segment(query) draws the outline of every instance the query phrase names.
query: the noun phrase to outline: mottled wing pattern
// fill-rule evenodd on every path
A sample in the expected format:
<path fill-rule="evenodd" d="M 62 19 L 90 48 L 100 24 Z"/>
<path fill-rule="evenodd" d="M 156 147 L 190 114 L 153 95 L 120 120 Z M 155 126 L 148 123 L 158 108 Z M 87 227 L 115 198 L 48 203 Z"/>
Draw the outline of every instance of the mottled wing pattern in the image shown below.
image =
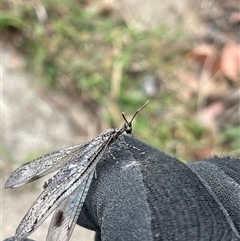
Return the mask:
<path fill-rule="evenodd" d="M 70 238 L 74 229 L 78 217 L 88 192 L 93 176 L 95 169 L 90 172 L 90 173 L 87 177 L 72 194 L 67 197 L 56 209 L 52 218 L 48 232 L 47 239 L 45 240 L 49 241 L 58 240 L 64 241 L 68 241 Z"/>
<path fill-rule="evenodd" d="M 90 143 L 86 143 L 82 145 L 76 145 L 61 149 L 47 154 L 21 166 L 14 171 L 8 179 L 5 185 L 5 188 L 12 188 L 19 187 L 25 184 L 40 178 L 63 167 L 65 164 L 73 159 L 75 155 L 81 153 L 89 144 Z"/>
<path fill-rule="evenodd" d="M 51 179 L 46 186 L 44 190 L 37 199 L 22 220 L 19 225 L 16 231 L 16 241 L 22 241 L 38 228 L 45 219 L 78 187 L 89 175 L 103 155 L 113 137 L 112 130 L 108 130 L 108 131 L 100 135 L 91 141 L 87 147 L 79 154 L 75 155 L 73 160 L 60 169 Z"/>
<path fill-rule="evenodd" d="M 56 240 L 60 241 L 69 240 L 75 225 L 88 191 L 96 165 L 102 157 L 109 145 L 115 140 L 124 132 L 128 134 L 132 134 L 132 122 L 136 115 L 150 102 L 148 100 L 142 107 L 137 110 L 129 122 L 122 111 L 122 116 L 125 121 L 125 124 L 115 129 L 110 129 L 102 133 L 91 141 L 85 144 L 72 146 L 47 154 L 19 167 L 9 178 L 5 184 L 5 188 L 9 188 L 18 187 L 34 180 L 38 179 L 47 174 L 60 169 L 56 174 L 45 183 L 43 191 L 26 214 L 20 223 L 16 231 L 15 241 L 22 241 L 38 228 L 45 219 L 55 210 L 56 210 L 51 223 L 47 239 L 52 241 Z"/>

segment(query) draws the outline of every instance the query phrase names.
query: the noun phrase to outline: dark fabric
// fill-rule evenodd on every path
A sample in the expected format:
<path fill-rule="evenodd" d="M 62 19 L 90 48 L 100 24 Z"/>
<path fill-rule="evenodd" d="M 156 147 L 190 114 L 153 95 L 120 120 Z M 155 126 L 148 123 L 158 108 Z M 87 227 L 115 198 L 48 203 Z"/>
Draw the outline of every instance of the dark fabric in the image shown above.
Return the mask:
<path fill-rule="evenodd" d="M 190 165 L 191 169 L 196 173 L 199 178 L 219 205 L 226 217 L 233 230 L 237 233 L 240 233 L 240 171 L 240 160 L 227 157 L 222 157 L 221 159 L 217 157 L 213 157 L 200 162 L 195 163 Z"/>
<path fill-rule="evenodd" d="M 96 231 L 96 241 L 179 241 L 240 241 L 240 158 L 214 157 L 187 165 L 175 158 L 168 155 L 129 136 L 123 135 L 120 139 L 111 145 L 109 150 L 97 165 L 96 172 L 96 178 L 93 178 L 86 200 L 78 220 L 79 225 Z"/>
<path fill-rule="evenodd" d="M 134 240 L 185 241 L 193 240 L 200 241 L 216 241 L 221 240 L 226 241 L 240 240 L 239 218 L 240 214 L 239 202 L 240 192 L 240 159 L 214 157 L 188 166 L 174 158 L 129 136 L 122 136 L 120 142 L 118 141 L 110 147 L 110 155 L 108 152 L 97 166 L 97 178 L 93 180 L 84 206 L 77 224 L 96 231 L 96 241 Z"/>

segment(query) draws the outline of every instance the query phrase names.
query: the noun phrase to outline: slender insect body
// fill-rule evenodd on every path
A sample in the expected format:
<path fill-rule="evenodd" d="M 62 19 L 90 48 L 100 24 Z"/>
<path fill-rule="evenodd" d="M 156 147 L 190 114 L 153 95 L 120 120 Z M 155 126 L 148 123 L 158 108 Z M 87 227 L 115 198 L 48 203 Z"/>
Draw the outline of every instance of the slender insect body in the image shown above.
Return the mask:
<path fill-rule="evenodd" d="M 18 237 L 26 231 L 28 236 L 39 226 L 64 199 L 74 191 L 89 174 L 93 170 L 97 163 L 101 158 L 113 137 L 117 136 L 112 134 L 116 133 L 114 129 L 110 129 L 105 132 L 99 135 L 91 141 L 87 147 L 78 155 L 74 156 L 73 160 L 65 166 L 51 178 L 51 180 L 45 187 L 44 191 L 40 195 L 33 205 L 29 210 L 21 222 L 16 232 L 16 237 Z"/>
<path fill-rule="evenodd" d="M 21 166 L 10 176 L 5 185 L 6 188 L 18 187 L 41 177 L 56 170 L 60 169 L 54 176 L 44 183 L 44 190 L 36 200 L 32 206 L 28 211 L 20 223 L 16 231 L 15 238 L 16 241 L 22 241 L 38 228 L 47 217 L 55 210 L 49 229 L 47 237 L 47 241 L 52 241 L 56 240 L 61 241 L 69 240 L 84 202 L 91 183 L 96 166 L 104 154 L 107 148 L 123 133 L 132 134 L 132 122 L 138 112 L 148 104 L 147 101 L 134 115 L 129 123 L 122 112 L 125 124 L 115 129 L 110 129 L 100 134 L 91 141 L 81 145 L 77 145 L 69 147 L 50 153 Z"/>
<path fill-rule="evenodd" d="M 107 146 L 97 145 L 98 141 L 94 140 L 89 145 L 84 151 L 80 157 L 77 156 L 69 165 L 63 167 L 60 171 L 53 176 L 52 180 L 48 186 L 44 190 L 40 195 L 33 205 L 29 210 L 21 222 L 16 232 L 16 237 L 21 237 L 20 235 L 26 232 L 28 236 L 51 214 L 62 201 L 74 191 L 89 174 L 93 169 L 104 153 Z M 69 166 L 76 162 L 82 163 L 77 167 L 79 168 L 69 169 Z M 87 167 L 86 162 L 91 162 Z M 26 233 L 22 238 L 25 238 Z M 111 140 L 109 137 L 107 141 Z"/>

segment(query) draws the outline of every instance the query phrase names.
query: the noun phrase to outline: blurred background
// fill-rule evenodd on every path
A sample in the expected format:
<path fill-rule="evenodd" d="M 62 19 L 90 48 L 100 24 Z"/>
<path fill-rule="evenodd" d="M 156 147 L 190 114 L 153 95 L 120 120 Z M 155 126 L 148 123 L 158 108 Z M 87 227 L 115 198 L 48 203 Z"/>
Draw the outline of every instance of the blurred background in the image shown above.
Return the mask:
<path fill-rule="evenodd" d="M 1 4 L 1 65 L 2 69 L 1 80 L 2 99 L 1 160 L 1 188 L 12 171 L 20 165 L 52 150 L 89 140 L 108 128 L 115 128 L 123 123 L 121 115 L 122 110 L 130 119 L 135 111 L 149 99 L 150 103 L 137 117 L 133 125 L 134 136 L 139 139 L 171 155 L 176 156 L 185 162 L 191 162 L 213 155 L 225 155 L 240 156 L 240 5 L 239 0 L 203 0 L 195 1 L 183 0 L 179 1 L 169 0 L 164 1 L 145 0 L 140 2 L 136 0 L 57 0 L 28 0 L 3 0 Z M 20 220 L 41 191 L 43 181 L 41 180 L 18 189 L 2 191 L 1 205 L 2 209 L 2 239 L 13 235 Z M 72 240 L 92 241 L 93 234 L 76 226 Z M 48 223 L 47 221 L 31 237 L 37 240 L 45 240 Z"/>

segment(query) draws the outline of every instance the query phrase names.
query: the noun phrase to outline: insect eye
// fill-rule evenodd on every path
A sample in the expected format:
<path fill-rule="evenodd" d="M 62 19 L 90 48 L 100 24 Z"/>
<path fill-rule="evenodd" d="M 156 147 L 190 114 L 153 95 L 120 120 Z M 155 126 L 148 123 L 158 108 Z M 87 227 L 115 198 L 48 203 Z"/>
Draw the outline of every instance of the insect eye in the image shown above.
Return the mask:
<path fill-rule="evenodd" d="M 132 133 L 132 129 L 131 125 L 130 125 L 127 123 L 125 123 L 125 130 L 127 134 L 131 134 Z"/>
<path fill-rule="evenodd" d="M 133 133 L 132 132 L 132 128 L 128 127 L 130 128 L 126 129 L 126 133 L 129 134 Z"/>

